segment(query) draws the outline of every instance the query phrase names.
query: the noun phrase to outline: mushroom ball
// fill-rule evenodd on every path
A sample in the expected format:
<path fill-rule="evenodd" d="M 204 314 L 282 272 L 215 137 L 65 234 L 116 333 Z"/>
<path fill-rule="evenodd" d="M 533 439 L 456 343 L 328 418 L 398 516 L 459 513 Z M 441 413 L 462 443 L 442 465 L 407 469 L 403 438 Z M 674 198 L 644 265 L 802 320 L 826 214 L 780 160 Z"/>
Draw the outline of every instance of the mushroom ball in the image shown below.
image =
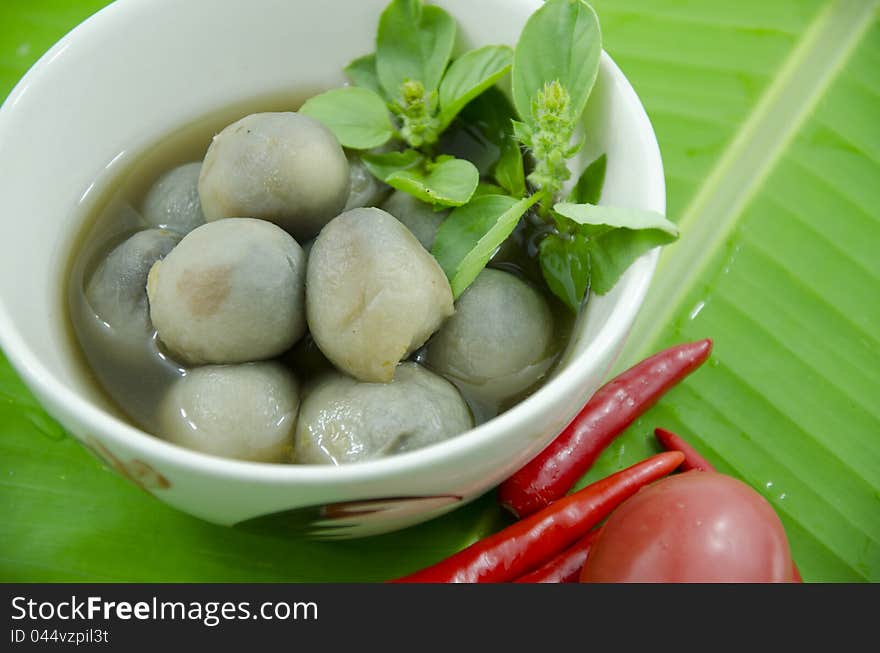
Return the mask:
<path fill-rule="evenodd" d="M 449 210 L 435 211 L 431 205 L 421 201 L 409 194 L 398 190 L 391 194 L 387 200 L 380 207 L 395 217 L 413 233 L 425 249 L 430 250 L 432 246 L 440 225 L 449 214 Z"/>
<path fill-rule="evenodd" d="M 529 284 L 510 273 L 486 267 L 456 302 L 456 311 L 428 344 L 425 362 L 430 368 L 448 378 L 483 387 L 484 391 L 494 393 L 501 399 L 521 392 L 536 382 L 547 370 L 554 351 L 554 320 L 548 304 L 544 297 Z"/>
<path fill-rule="evenodd" d="M 199 181 L 199 193 L 204 213 L 208 221 L 243 216 L 267 220 L 277 224 L 303 242 L 317 234 L 324 225 L 343 210 L 349 195 L 349 166 L 342 148 L 334 135 L 319 122 L 301 114 L 290 112 L 252 114 L 230 125 L 214 137 L 204 160 Z"/>
<path fill-rule="evenodd" d="M 206 366 L 192 369 L 174 383 L 160 403 L 158 416 L 161 432 L 167 440 L 190 449 L 223 457 L 260 462 L 281 462 L 289 457 L 300 399 L 297 380 L 282 366 L 273 362 L 235 365 Z"/>
<path fill-rule="evenodd" d="M 378 205 L 390 188 L 372 175 L 359 157 L 349 157 L 350 183 L 349 195 L 344 210 Z"/>
<path fill-rule="evenodd" d="M 142 335 L 151 331 L 146 287 L 148 274 L 153 264 L 168 254 L 180 240 L 180 235 L 161 229 L 148 229 L 134 234 L 113 249 L 98 265 L 87 283 L 85 292 L 88 302 L 95 314 L 115 332 L 119 334 Z"/>
<path fill-rule="evenodd" d="M 293 458 L 295 463 L 318 464 L 339 464 L 367 460 L 416 449 L 450 438 L 472 428 L 473 422 L 468 407 L 457 390 L 449 382 L 414 363 L 404 363 L 399 366 L 392 382 L 386 384 L 361 382 L 337 372 L 330 372 L 320 378 L 306 391 L 296 428 Z"/>
<path fill-rule="evenodd" d="M 407 228 L 385 211 L 373 208 L 358 208 L 344 213 L 333 220 L 323 229 L 313 245 L 308 260 L 306 309 L 310 331 L 321 351 L 340 369 L 362 381 L 390 382 L 398 362 L 422 345 L 453 312 L 453 296 L 447 279 L 436 260 L 426 251 Z"/>
<path fill-rule="evenodd" d="M 201 162 L 195 162 L 182 165 L 167 172 L 158 179 L 145 196 L 142 207 L 144 218 L 148 224 L 176 231 L 182 234 L 188 233 L 205 222 L 205 217 L 202 211 L 198 190 L 198 182 L 201 169 Z"/>
<path fill-rule="evenodd" d="M 147 286 L 152 320 L 162 343 L 182 362 L 193 364 L 246 362 L 274 357 L 291 347 L 305 333 L 304 294 L 305 257 L 300 246 L 291 236 L 274 224 L 260 220 L 241 218 L 208 223 L 190 232 L 164 260 L 154 265 L 150 272 Z"/>

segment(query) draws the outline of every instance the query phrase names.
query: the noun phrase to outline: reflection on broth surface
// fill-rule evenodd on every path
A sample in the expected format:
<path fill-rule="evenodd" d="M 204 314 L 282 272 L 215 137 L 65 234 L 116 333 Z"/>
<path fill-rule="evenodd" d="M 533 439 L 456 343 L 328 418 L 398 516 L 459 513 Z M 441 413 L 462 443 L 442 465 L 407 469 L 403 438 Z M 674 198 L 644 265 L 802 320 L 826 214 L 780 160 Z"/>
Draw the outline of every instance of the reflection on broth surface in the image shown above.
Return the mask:
<path fill-rule="evenodd" d="M 175 252 L 170 260 L 183 256 L 179 241 L 196 242 L 197 235 L 223 223 L 208 221 L 193 202 L 201 162 L 215 134 L 252 112 L 286 111 L 299 105 L 302 96 L 280 94 L 234 106 L 197 120 L 161 140 L 120 171 L 111 166 L 107 177 L 96 181 L 98 197 L 89 208 L 68 265 L 66 301 L 72 337 L 88 375 L 126 419 L 147 432 L 200 451 L 241 459 L 287 462 L 298 460 L 293 448 L 296 410 L 334 369 L 325 352 L 345 371 L 340 353 L 307 331 L 302 337 L 278 338 L 283 347 L 255 348 L 256 353 L 225 359 L 183 354 L 173 338 L 164 344 L 150 319 L 146 277 L 154 263 Z M 485 422 L 533 393 L 548 377 L 567 342 L 574 316 L 541 284 L 527 219 L 495 254 L 486 276 L 504 282 L 481 285 L 503 288 L 501 297 L 484 288 L 477 305 L 443 324 L 431 340 L 404 341 L 399 353 L 429 377 L 445 377 L 461 394 L 476 424 Z M 390 199 L 386 185 L 370 181 L 355 154 L 346 151 L 351 172 L 349 208 L 373 201 L 412 230 L 411 221 L 447 215 L 405 198 Z M 337 308 L 334 328 L 360 347 L 375 345 L 376 351 L 396 350 L 380 345 L 386 333 L 357 334 L 358 323 Z M 365 270 L 379 266 L 376 278 L 385 278 L 380 266 L 409 275 L 411 261 L 383 260 L 382 237 L 357 254 L 371 260 L 357 264 Z M 240 333 L 257 334 L 283 311 L 283 300 L 267 299 L 263 314 L 237 317 Z M 315 314 L 324 314 L 342 293 L 330 277 Z M 175 263 L 182 272 L 164 292 L 197 292 L 186 280 L 189 262 Z M 375 378 L 363 378 L 351 396 L 383 398 Z M 351 297 L 352 309 L 385 310 L 375 297 L 385 297 L 383 286 L 372 300 Z M 322 423 L 322 437 L 329 443 L 352 424 Z M 231 441 L 230 428 L 255 442 L 265 433 L 260 452 Z M 398 314 L 381 316 L 391 325 L 412 317 L 406 302 L 394 302 Z M 220 401 L 209 393 L 212 380 L 223 379 L 222 394 L 237 401 Z M 421 443 L 403 422 L 395 427 L 398 439 Z M 319 238 L 322 261 L 342 241 Z M 178 329 L 188 329 L 193 318 L 178 312 L 172 316 Z M 193 362 L 242 363 L 220 366 L 211 373 Z M 414 237 L 405 246 L 419 249 L 418 257 L 433 261 Z M 242 290 L 254 300 L 262 291 L 258 282 Z M 222 417 L 226 403 L 238 405 L 235 419 Z M 438 306 L 437 315 L 427 335 L 450 313 Z M 306 239 L 298 256 L 305 261 L 313 241 Z M 363 459 L 389 453 L 376 444 Z M 484 370 L 467 368 L 467 360 L 487 362 Z M 315 462 L 334 459 L 329 454 L 300 457 Z M 255 265 L 273 277 L 266 285 L 279 279 L 270 266 Z M 266 429 L 275 414 L 282 431 Z M 458 419 L 452 436 L 471 423 Z M 252 407 L 253 419 L 247 422 L 243 406 Z M 268 358 L 278 362 L 271 365 L 252 365 Z M 235 238 L 227 246 L 232 249 L 246 238 Z M 252 216 L 238 215 L 223 222 L 234 222 Z M 281 368 L 291 381 L 279 382 Z M 293 329 L 295 316 L 281 326 Z M 470 331 L 478 325 L 478 334 L 468 341 Z M 409 207 L 423 216 L 405 215 Z M 300 304 L 292 308 L 306 316 Z M 415 233 L 424 245 L 427 236 Z M 372 302 L 357 309 L 358 301 Z M 347 352 L 349 358 L 365 352 Z M 481 306 L 492 309 L 480 315 Z"/>

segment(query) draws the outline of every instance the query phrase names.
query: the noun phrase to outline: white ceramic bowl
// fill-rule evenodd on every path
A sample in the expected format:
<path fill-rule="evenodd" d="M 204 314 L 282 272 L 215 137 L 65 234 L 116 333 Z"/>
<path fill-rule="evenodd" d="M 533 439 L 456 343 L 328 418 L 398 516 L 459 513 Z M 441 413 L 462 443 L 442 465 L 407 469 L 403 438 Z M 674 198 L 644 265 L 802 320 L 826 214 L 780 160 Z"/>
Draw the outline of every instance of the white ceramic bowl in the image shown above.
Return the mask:
<path fill-rule="evenodd" d="M 600 383 L 620 350 L 646 292 L 657 260 L 656 250 L 638 260 L 609 294 L 591 300 L 578 326 L 563 369 L 536 394 L 499 417 L 457 438 L 411 453 L 340 467 L 259 464 L 220 459 L 173 446 L 115 418 L 72 354 L 62 299 L 63 278 L 74 238 L 109 169 L 133 159 L 157 139 L 219 107 L 290 88 L 312 89 L 343 84 L 342 67 L 353 58 L 373 50 L 376 21 L 387 0 L 186 0 L 121 0 L 89 19 L 54 46 L 23 79 L 0 110 L 0 344 L 14 366 L 48 411 L 82 442 L 120 472 L 167 503 L 206 520 L 230 525 L 274 514 L 274 521 L 311 519 L 315 513 L 353 525 L 335 532 L 349 536 L 388 531 L 434 517 L 486 492 L 536 454 L 561 430 Z M 608 166 L 602 202 L 665 211 L 665 194 L 661 158 L 650 122 L 629 83 L 609 57 L 603 54 L 599 77 L 585 116 L 588 138 L 584 158 L 607 152 Z M 439 3 L 457 19 L 462 46 L 515 42 L 527 17 L 540 5 L 539 0 L 444 0 Z M 333 504 L 319 513 L 296 508 Z"/>

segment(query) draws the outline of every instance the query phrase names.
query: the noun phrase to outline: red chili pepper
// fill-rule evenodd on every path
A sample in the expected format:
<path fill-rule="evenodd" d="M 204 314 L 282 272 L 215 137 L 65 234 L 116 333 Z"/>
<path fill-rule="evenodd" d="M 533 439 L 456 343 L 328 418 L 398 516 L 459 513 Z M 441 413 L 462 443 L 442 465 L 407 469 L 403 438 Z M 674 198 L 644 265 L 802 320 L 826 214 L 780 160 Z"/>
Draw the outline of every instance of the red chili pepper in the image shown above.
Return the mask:
<path fill-rule="evenodd" d="M 539 566 L 583 537 L 618 505 L 647 484 L 671 472 L 681 464 L 684 455 L 679 452 L 667 452 L 652 457 L 598 481 L 553 503 L 539 512 L 479 541 L 438 563 L 392 582 L 429 583 L 478 582 L 508 582 Z"/>
<path fill-rule="evenodd" d="M 680 467 L 681 471 L 688 471 L 692 470 L 713 472 L 718 470 L 691 445 L 682 438 L 674 433 L 665 429 L 659 428 L 655 428 L 655 436 L 663 448 L 667 451 L 680 451 L 685 457 L 684 461 Z M 802 577 L 794 561 L 792 561 L 793 568 L 792 571 L 792 583 L 803 583 Z"/>
<path fill-rule="evenodd" d="M 563 432 L 535 458 L 499 486 L 499 502 L 517 516 L 522 517 L 532 514 L 566 494 L 577 481 L 590 467 L 603 450 L 640 415 L 653 405 L 666 391 L 702 364 L 708 357 L 712 348 L 712 340 L 705 340 L 682 344 L 662 351 L 635 365 L 600 388 Z"/>
<path fill-rule="evenodd" d="M 580 573 L 589 553 L 591 547 L 600 530 L 596 529 L 592 531 L 573 545 L 556 556 L 539 568 L 516 579 L 514 583 L 575 583 L 579 582 Z"/>
<path fill-rule="evenodd" d="M 654 432 L 658 441 L 666 451 L 679 451 L 684 454 L 685 459 L 681 466 L 681 471 L 697 470 L 700 471 L 716 471 L 715 467 L 706 459 L 693 447 L 679 436 L 663 428 L 656 428 Z"/>

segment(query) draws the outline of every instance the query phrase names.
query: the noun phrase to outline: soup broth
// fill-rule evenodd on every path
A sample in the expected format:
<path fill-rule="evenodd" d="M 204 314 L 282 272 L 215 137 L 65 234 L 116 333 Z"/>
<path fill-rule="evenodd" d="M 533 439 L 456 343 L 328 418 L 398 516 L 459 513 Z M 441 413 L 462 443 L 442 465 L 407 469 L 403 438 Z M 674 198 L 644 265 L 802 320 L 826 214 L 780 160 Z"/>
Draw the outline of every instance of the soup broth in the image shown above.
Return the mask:
<path fill-rule="evenodd" d="M 229 107 L 193 122 L 163 138 L 95 188 L 96 197 L 83 217 L 83 228 L 71 251 L 68 269 L 65 301 L 71 336 L 86 373 L 130 423 L 158 437 L 163 437 L 158 415 L 158 406 L 174 382 L 187 374 L 189 368 L 168 352 L 151 325 L 145 335 L 133 335 L 116 329 L 98 315 L 86 294 L 89 281 L 112 250 L 132 235 L 149 228 L 141 214 L 144 199 L 150 189 L 163 174 L 183 164 L 201 161 L 215 134 L 231 123 L 254 112 L 291 111 L 307 97 L 302 94 L 278 94 Z M 574 317 L 546 288 L 541 279 L 533 242 L 536 232 L 526 217 L 510 238 L 496 253 L 490 265 L 525 280 L 542 294 L 551 310 L 554 326 L 552 345 L 543 359 L 527 372 L 540 378 L 525 390 L 509 393 L 501 399 L 497 398 L 498 382 L 483 385 L 469 383 L 449 375 L 445 376 L 458 389 L 471 411 L 475 424 L 481 424 L 526 398 L 540 387 L 550 375 L 568 341 Z M 291 371 L 306 391 L 310 383 L 333 367 L 308 332 L 292 348 L 276 359 Z M 430 341 L 407 358 L 430 367 L 426 351 Z"/>

